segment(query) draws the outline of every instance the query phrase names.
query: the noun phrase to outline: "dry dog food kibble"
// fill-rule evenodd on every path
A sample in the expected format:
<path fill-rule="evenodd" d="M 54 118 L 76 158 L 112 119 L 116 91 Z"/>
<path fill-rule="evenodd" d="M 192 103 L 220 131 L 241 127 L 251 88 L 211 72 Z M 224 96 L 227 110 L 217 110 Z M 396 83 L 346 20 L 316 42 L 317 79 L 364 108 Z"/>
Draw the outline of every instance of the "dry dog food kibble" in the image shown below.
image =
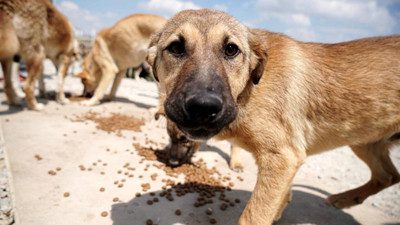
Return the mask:
<path fill-rule="evenodd" d="M 52 176 L 56 175 L 56 172 L 52 170 L 51 170 L 47 172 L 49 173 L 48 174 L 52 175 Z"/>
<path fill-rule="evenodd" d="M 104 211 L 101 213 L 102 218 L 103 217 L 104 217 L 108 216 L 108 212 Z"/>
<path fill-rule="evenodd" d="M 69 192 L 65 192 L 64 195 L 64 197 L 69 197 L 70 195 L 70 193 Z"/>
<path fill-rule="evenodd" d="M 216 224 L 217 223 L 216 219 L 212 218 L 210 220 L 210 224 Z"/>
<path fill-rule="evenodd" d="M 118 196 L 117 198 L 116 196 L 114 199 L 113 197 L 113 202 L 118 202 L 119 200 Z"/>
<path fill-rule="evenodd" d="M 224 211 L 227 209 L 228 205 L 224 203 L 220 206 L 220 208 L 223 212 Z"/>
<path fill-rule="evenodd" d="M 138 119 L 134 117 L 120 114 L 121 113 L 112 113 L 111 116 L 107 117 L 99 117 L 99 113 L 90 111 L 89 113 L 86 113 L 82 116 L 76 116 L 76 118 L 71 120 L 74 121 L 78 121 L 89 120 L 93 121 L 97 124 L 96 128 L 100 130 L 103 130 L 109 133 L 113 132 L 120 133 L 122 129 L 123 130 L 132 130 L 138 132 L 142 131 L 141 130 L 141 126 L 145 124 L 144 119 Z M 109 151 L 109 149 L 106 150 Z"/>
<path fill-rule="evenodd" d="M 105 190 L 104 186 L 103 188 L 102 186 L 100 189 L 100 192 L 104 192 Z"/>
<path fill-rule="evenodd" d="M 151 219 L 149 219 L 146 221 L 146 225 L 153 225 L 153 223 Z"/>
<path fill-rule="evenodd" d="M 179 209 L 175 211 L 175 214 L 179 216 L 181 215 L 181 211 Z"/>

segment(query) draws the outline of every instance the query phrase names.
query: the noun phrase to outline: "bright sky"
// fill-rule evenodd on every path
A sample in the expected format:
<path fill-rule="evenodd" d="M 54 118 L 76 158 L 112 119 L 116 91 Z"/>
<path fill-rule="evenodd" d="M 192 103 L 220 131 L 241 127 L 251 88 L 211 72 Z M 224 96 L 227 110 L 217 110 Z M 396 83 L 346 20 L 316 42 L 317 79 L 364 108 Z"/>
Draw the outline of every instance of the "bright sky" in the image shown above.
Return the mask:
<path fill-rule="evenodd" d="M 203 1 L 197 0 L 188 1 L 182 0 L 59 0 L 53 0 L 55 4 L 71 21 L 76 28 L 88 35 L 97 33 L 100 29 L 111 26 L 120 19 L 135 13 L 146 13 L 159 15 L 167 18 L 184 9 L 191 9 L 210 8 L 224 11 L 233 16 L 241 22 L 248 26 L 286 34 L 298 40 L 305 41 L 312 41 L 332 43 L 366 37 L 383 35 L 400 34 L 400 0 L 254 0 L 250 1 L 230 0 L 207 0 Z"/>

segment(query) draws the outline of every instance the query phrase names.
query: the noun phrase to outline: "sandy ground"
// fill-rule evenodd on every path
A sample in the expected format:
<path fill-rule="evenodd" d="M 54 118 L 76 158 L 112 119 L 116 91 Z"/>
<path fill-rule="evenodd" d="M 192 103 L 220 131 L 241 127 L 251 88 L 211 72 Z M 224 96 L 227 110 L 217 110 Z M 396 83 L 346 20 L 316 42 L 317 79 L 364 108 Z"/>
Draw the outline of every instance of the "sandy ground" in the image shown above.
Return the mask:
<path fill-rule="evenodd" d="M 139 163 L 142 159 L 134 148 L 133 142 L 146 146 L 146 138 L 156 142 L 160 148 L 169 141 L 165 129 L 165 120 L 155 121 L 150 109 L 157 104 L 157 91 L 155 85 L 150 82 L 124 79 L 114 101 L 106 102 L 94 107 L 82 107 L 76 101 L 68 105 L 59 105 L 54 100 L 38 99 L 47 106 L 40 112 L 28 110 L 25 103 L 22 107 L 7 107 L 4 93 L 1 91 L 0 119 L 13 179 L 13 200 L 16 213 L 16 223 L 23 225 L 76 225 L 81 224 L 112 225 L 122 225 L 145 224 L 147 219 L 151 219 L 156 224 L 164 225 L 175 224 L 209 224 L 210 218 L 215 218 L 218 224 L 236 224 L 255 184 L 257 168 L 251 155 L 245 151 L 241 152 L 245 168 L 243 173 L 237 173 L 230 170 L 228 165 L 229 155 L 229 143 L 210 140 L 196 155 L 195 159 L 203 158 L 209 168 L 215 166 L 222 175 L 230 177 L 234 185 L 231 191 L 225 191 L 226 196 L 231 199 L 239 198 L 241 202 L 229 207 L 224 211 L 220 210 L 221 204 L 216 196 L 213 203 L 200 207 L 194 207 L 193 202 L 198 196 L 194 194 L 188 194 L 182 197 L 174 197 L 174 202 L 158 196 L 162 191 L 163 179 L 169 177 L 162 171 L 154 166 L 162 163 L 154 161 L 146 161 Z M 387 189 L 368 199 L 361 205 L 343 210 L 339 210 L 326 206 L 325 199 L 328 195 L 359 186 L 369 179 L 369 169 L 346 147 L 329 152 L 310 157 L 295 178 L 293 186 L 293 199 L 277 224 L 400 224 L 400 184 Z M 90 110 L 105 116 L 115 112 L 144 119 L 146 123 L 140 132 L 122 130 L 120 135 L 99 130 L 93 121 L 72 122 L 71 118 L 85 114 Z M 65 91 L 75 94 L 81 94 L 82 88 L 79 79 L 69 76 L 66 80 Z M 392 156 L 396 166 L 400 168 L 400 149 L 393 149 Z M 46 77 L 47 90 L 52 91 L 56 86 L 54 77 Z M 143 192 L 141 186 L 144 182 L 152 185 L 149 191 Z M 149 205 L 145 202 L 157 196 L 160 201 Z M 127 170 L 124 166 L 128 162 L 135 170 Z M 205 212 L 209 207 L 214 213 L 208 216 Z M 115 180 L 124 184 L 123 188 L 114 184 Z M 80 165 L 93 171 L 80 171 Z M 49 170 L 55 170 L 57 175 L 48 175 Z M 154 173 L 159 174 L 154 181 L 150 176 Z M 183 213 L 179 216 L 175 215 L 177 208 Z M 173 180 L 184 181 L 181 175 Z M 102 217 L 101 212 L 107 212 L 108 216 Z M 69 197 L 64 197 L 65 192 L 69 192 Z M 137 192 L 141 193 L 141 197 L 136 197 Z M 40 161 L 34 156 L 40 156 Z M 245 179 L 240 181 L 239 176 Z M 102 193 L 99 188 L 105 189 Z M 118 201 L 112 201 L 117 197 Z"/>

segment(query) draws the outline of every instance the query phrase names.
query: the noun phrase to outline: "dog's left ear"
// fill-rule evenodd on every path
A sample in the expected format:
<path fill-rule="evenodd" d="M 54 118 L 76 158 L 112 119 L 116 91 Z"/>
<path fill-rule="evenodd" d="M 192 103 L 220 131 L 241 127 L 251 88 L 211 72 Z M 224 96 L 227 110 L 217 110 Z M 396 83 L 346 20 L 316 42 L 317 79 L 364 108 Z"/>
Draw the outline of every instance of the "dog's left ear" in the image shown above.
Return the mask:
<path fill-rule="evenodd" d="M 249 43 L 251 52 L 250 59 L 250 72 L 251 78 L 254 84 L 258 84 L 264 72 L 267 62 L 268 57 L 267 50 L 267 49 L 263 43 L 263 41 L 260 34 L 257 33 L 257 30 L 249 29 Z"/>

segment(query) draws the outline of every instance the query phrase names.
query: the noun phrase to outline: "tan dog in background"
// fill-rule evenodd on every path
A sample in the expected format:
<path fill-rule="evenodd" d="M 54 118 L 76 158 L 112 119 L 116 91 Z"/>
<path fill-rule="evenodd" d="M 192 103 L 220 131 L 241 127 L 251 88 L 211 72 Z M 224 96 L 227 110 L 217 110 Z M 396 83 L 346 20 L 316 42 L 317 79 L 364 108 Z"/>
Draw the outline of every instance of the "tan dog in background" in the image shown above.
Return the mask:
<path fill-rule="evenodd" d="M 12 84 L 12 64 L 14 55 L 20 55 L 26 63 L 28 71 L 28 75 L 24 89 L 26 96 L 27 103 L 31 109 L 38 110 L 42 109 L 44 105 L 37 103 L 34 95 L 35 79 L 43 72 L 43 61 L 46 57 L 51 59 L 58 70 L 57 72 L 59 89 L 57 95 L 58 102 L 63 103 L 67 102 L 63 89 L 63 82 L 71 57 L 75 55 L 74 46 L 74 38 L 72 26 L 66 17 L 59 12 L 48 0 L 0 0 L 0 59 L 5 78 L 4 88 L 7 98 L 9 104 L 15 104 L 19 101 Z"/>
<path fill-rule="evenodd" d="M 105 99 L 110 100 L 114 97 L 121 80 L 125 74 L 126 70 L 131 67 L 137 67 L 145 61 L 148 46 L 150 42 L 150 37 L 165 24 L 166 19 L 155 15 L 139 14 L 135 14 L 121 20 L 111 27 L 100 31 L 96 36 L 95 41 L 91 50 L 85 58 L 82 67 L 82 73 L 75 75 L 81 78 L 84 85 L 84 95 L 92 95 L 91 99 L 82 102 L 83 105 L 91 106 L 99 103 L 111 81 L 114 81 L 112 87 L 110 94 Z"/>
<path fill-rule="evenodd" d="M 249 29 L 227 14 L 206 9 L 182 11 L 171 18 L 160 32 L 153 37 L 149 51 L 148 61 L 162 89 L 166 91 L 165 110 L 166 114 L 186 136 L 194 140 L 205 140 L 214 136 L 221 139 L 227 139 L 252 153 L 258 166 L 258 174 L 256 186 L 238 224 L 267 225 L 278 219 L 291 197 L 290 185 L 295 175 L 307 156 L 348 144 L 357 156 L 371 168 L 371 180 L 362 186 L 346 192 L 330 196 L 327 201 L 332 207 L 343 208 L 362 203 L 367 197 L 400 181 L 400 176 L 389 157 L 389 148 L 400 140 L 400 36 L 379 37 L 334 44 L 305 43 L 296 41 L 284 35 L 261 30 Z"/>

